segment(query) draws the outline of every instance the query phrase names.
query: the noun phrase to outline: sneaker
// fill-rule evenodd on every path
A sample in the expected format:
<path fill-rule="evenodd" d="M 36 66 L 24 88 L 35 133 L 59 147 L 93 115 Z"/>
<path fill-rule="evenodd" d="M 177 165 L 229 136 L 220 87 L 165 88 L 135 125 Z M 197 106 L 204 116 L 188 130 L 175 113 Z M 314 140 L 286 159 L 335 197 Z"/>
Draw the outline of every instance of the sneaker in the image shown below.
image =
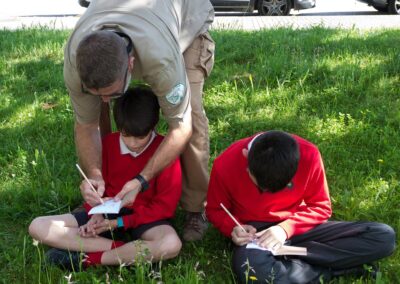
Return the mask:
<path fill-rule="evenodd" d="M 82 261 L 84 257 L 83 253 L 52 248 L 46 252 L 45 257 L 46 260 L 49 264 L 58 266 L 64 269 L 71 271 L 81 271 L 83 267 Z"/>
<path fill-rule="evenodd" d="M 186 241 L 195 241 L 200 240 L 202 239 L 205 232 L 207 230 L 208 224 L 205 217 L 202 213 L 194 212 L 187 212 L 186 214 L 184 227 L 183 230 L 183 239 Z"/>

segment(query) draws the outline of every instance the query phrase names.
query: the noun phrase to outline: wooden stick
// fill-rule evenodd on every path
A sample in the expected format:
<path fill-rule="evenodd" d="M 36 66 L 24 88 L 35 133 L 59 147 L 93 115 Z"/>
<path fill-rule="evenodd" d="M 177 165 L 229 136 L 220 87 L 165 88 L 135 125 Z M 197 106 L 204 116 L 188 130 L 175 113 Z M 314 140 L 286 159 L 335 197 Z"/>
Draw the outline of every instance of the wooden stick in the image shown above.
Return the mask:
<path fill-rule="evenodd" d="M 247 232 L 244 228 L 235 218 L 221 202 L 220 205 L 229 216 L 235 223 L 235 224 L 241 228 L 243 232 L 247 233 Z"/>
<path fill-rule="evenodd" d="M 98 195 L 102 204 L 104 204 L 104 202 L 99 194 L 92 184 L 87 177 L 83 171 L 77 163 L 76 166 L 80 173 L 89 184 L 91 189 L 92 189 L 92 191 Z"/>

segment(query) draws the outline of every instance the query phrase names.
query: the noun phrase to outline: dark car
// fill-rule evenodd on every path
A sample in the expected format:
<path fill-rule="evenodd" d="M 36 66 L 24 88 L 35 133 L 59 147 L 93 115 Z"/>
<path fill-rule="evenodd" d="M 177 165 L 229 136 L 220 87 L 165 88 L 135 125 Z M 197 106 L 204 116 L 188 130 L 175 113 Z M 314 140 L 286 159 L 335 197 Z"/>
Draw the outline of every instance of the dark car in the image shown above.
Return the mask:
<path fill-rule="evenodd" d="M 395 14 L 400 15 L 400 0 L 358 0 L 358 1 L 366 3 L 371 6 L 375 8 L 377 10 L 383 12 L 387 12 L 391 14 Z"/>
<path fill-rule="evenodd" d="M 316 0 L 246 0 L 210 0 L 214 7 L 215 11 L 238 11 L 251 13 L 256 9 L 260 15 L 266 15 L 277 16 L 288 15 L 291 9 L 299 10 L 311 8 L 315 7 Z"/>

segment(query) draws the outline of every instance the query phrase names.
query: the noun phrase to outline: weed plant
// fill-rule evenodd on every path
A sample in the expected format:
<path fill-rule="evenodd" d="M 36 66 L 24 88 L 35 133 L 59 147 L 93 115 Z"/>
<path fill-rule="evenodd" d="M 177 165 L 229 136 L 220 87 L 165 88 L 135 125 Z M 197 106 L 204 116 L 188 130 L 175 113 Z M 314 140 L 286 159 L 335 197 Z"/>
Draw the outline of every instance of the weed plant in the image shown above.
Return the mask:
<path fill-rule="evenodd" d="M 310 29 L 298 30 L 281 28 L 254 32 L 213 30 L 212 35 L 216 42 L 215 67 L 205 86 L 204 103 L 210 123 L 211 161 L 235 140 L 266 130 L 277 129 L 295 133 L 318 145 L 323 156 L 334 209 L 333 218 L 339 220 L 368 220 L 388 223 L 399 233 L 400 225 L 400 172 L 400 74 L 400 30 L 359 31 L 315 27 Z M 235 283 L 230 267 L 231 244 L 211 226 L 203 242 L 184 244 L 181 254 L 175 259 L 152 265 L 143 261 L 132 266 L 90 268 L 84 272 L 72 273 L 45 265 L 43 255 L 47 247 L 33 242 L 26 229 L 35 216 L 65 213 L 82 203 L 79 189 L 80 177 L 74 166 L 77 160 L 73 140 L 73 113 L 63 81 L 63 48 L 71 31 L 56 31 L 42 27 L 0 32 L 0 282 L 8 283 Z M 392 256 L 379 262 L 380 272 L 376 280 L 349 277 L 338 279 L 333 283 L 400 283 L 400 255 L 397 250 Z M 183 222 L 183 212 L 178 208 L 174 224 L 180 234 Z M 159 130 L 165 134 L 166 124 L 162 123 Z"/>

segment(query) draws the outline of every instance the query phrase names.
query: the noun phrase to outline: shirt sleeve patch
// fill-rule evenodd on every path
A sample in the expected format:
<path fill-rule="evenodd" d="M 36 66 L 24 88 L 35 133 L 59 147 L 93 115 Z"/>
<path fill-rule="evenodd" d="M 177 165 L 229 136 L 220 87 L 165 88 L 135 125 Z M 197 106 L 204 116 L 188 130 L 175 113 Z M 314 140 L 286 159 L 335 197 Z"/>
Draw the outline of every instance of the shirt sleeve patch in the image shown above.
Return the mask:
<path fill-rule="evenodd" d="M 185 87 L 183 84 L 179 83 L 174 87 L 172 89 L 166 96 L 167 101 L 172 104 L 175 105 L 180 104 L 185 94 Z"/>

